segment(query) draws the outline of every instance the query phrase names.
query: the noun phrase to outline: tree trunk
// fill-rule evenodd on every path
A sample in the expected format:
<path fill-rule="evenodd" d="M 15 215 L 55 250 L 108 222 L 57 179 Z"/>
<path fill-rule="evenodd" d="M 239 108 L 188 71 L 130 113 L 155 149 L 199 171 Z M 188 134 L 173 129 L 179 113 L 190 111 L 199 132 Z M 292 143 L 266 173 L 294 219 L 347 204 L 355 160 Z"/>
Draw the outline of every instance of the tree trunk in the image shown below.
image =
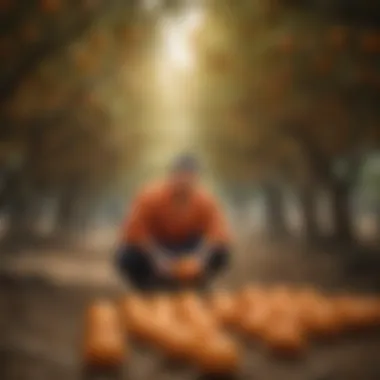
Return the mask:
<path fill-rule="evenodd" d="M 301 209 L 302 217 L 302 225 L 305 239 L 310 242 L 316 241 L 320 236 L 320 232 L 318 223 L 317 204 L 317 195 L 315 190 L 311 188 L 306 188 L 301 190 L 299 194 L 300 198 Z"/>
<path fill-rule="evenodd" d="M 75 189 L 68 189 L 63 191 L 61 195 L 57 212 L 57 228 L 65 235 L 70 234 L 72 230 L 76 220 L 76 206 L 77 194 Z"/>
<path fill-rule="evenodd" d="M 380 242 L 380 205 L 378 202 L 375 207 L 375 224 L 376 222 L 375 231 L 375 241 L 376 239 L 379 244 Z"/>
<path fill-rule="evenodd" d="M 76 238 L 80 241 L 86 238 L 88 234 L 91 229 L 91 225 L 94 219 L 96 204 L 95 199 L 91 197 L 91 195 L 84 193 L 81 197 L 77 199 L 77 215 L 76 222 L 77 220 L 76 228 L 77 234 Z"/>
<path fill-rule="evenodd" d="M 15 173 L 9 180 L 6 185 L 6 190 L 4 193 L 3 203 L 9 216 L 7 228 L 7 231 L 4 238 L 7 244 L 11 245 L 26 242 L 30 236 L 31 232 L 29 227 L 28 218 L 29 201 L 28 196 L 28 190 L 22 173 Z"/>
<path fill-rule="evenodd" d="M 331 194 L 331 213 L 333 221 L 334 230 L 336 239 L 341 242 L 351 242 L 354 238 L 353 228 L 351 215 L 350 204 L 350 191 L 351 189 L 349 185 L 345 183 L 337 182 L 331 186 L 330 190 Z"/>
<path fill-rule="evenodd" d="M 266 214 L 267 232 L 270 237 L 279 238 L 284 237 L 288 235 L 288 225 L 287 225 L 285 208 L 284 197 L 282 191 L 280 187 L 273 184 L 265 184 L 264 191 Z"/>
<path fill-rule="evenodd" d="M 9 243 L 13 242 L 20 242 L 21 238 L 24 242 L 29 236 L 31 231 L 29 230 L 28 221 L 27 215 L 25 215 L 26 201 L 18 199 L 20 200 L 14 202 L 10 207 L 9 212 L 9 219 L 6 237 Z"/>
<path fill-rule="evenodd" d="M 41 201 L 40 197 L 36 194 L 31 193 L 28 195 L 28 199 L 27 206 L 24 211 L 25 213 L 25 220 L 27 224 L 28 228 L 32 234 L 39 235 L 38 228 L 41 218 Z"/>

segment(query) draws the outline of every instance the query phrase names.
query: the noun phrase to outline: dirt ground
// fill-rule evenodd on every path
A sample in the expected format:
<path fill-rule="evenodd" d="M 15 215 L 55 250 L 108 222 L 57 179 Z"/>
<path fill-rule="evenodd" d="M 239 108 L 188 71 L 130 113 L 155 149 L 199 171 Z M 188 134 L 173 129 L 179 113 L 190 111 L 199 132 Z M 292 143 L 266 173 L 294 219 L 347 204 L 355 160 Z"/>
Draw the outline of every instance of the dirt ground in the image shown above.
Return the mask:
<path fill-rule="evenodd" d="M 80 368 L 80 346 L 82 313 L 92 299 L 99 297 L 116 297 L 126 291 L 114 272 L 109 253 L 92 257 L 54 252 L 42 254 L 18 255 L 1 264 L 0 305 L 0 380 L 72 380 L 84 378 Z M 288 282 L 302 285 L 311 284 L 331 290 L 353 290 L 369 292 L 376 288 L 376 276 L 371 279 L 367 276 L 355 279 L 347 276 L 340 260 L 335 256 L 322 252 L 307 252 L 295 245 L 282 246 L 265 244 L 254 238 L 236 247 L 232 269 L 214 286 L 236 287 L 248 281 L 273 282 Z M 265 354 L 260 346 L 247 348 L 245 352 L 245 364 L 240 378 L 270 380 L 280 379 L 305 380 L 380 380 L 380 333 L 369 335 L 334 342 L 324 345 L 313 345 L 304 360 L 290 363 L 278 361 Z M 147 380 L 153 377 L 158 380 L 175 379 L 191 379 L 197 376 L 190 368 L 168 369 L 155 353 L 137 350 L 133 355 L 131 363 L 123 375 L 125 379 Z"/>

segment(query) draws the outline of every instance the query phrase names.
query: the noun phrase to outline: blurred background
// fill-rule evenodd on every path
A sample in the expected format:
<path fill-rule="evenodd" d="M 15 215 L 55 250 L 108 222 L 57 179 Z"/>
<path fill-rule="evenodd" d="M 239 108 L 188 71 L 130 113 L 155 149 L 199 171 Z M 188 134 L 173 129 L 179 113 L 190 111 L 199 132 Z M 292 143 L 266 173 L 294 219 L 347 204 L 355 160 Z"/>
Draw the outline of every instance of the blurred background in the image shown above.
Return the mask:
<path fill-rule="evenodd" d="M 0 277 L 0 336 L 6 337 L 0 356 L 8 369 L 2 379 L 73 379 L 71 361 L 75 361 L 72 346 L 81 307 L 92 295 L 123 290 L 111 263 L 118 243 L 119 226 L 127 212 L 132 195 L 141 184 L 163 174 L 170 159 L 184 151 L 194 151 L 205 166 L 205 180 L 223 200 L 236 236 L 234 267 L 221 282 L 231 287 L 247 280 L 313 282 L 328 287 L 380 290 L 380 3 L 372 0 L 0 0 Z M 21 371 L 20 358 L 29 364 L 27 374 Z"/>

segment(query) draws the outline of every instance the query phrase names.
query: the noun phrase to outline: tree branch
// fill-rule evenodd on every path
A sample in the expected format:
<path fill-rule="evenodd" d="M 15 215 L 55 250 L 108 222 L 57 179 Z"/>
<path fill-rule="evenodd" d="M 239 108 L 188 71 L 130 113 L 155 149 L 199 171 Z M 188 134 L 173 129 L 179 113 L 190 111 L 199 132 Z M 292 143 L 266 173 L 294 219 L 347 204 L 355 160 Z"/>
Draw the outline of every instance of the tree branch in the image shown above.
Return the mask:
<path fill-rule="evenodd" d="M 110 0 L 101 2 L 101 4 L 94 13 L 89 13 L 82 19 L 78 25 L 65 34 L 63 34 L 56 39 L 50 39 L 39 46 L 15 67 L 13 71 L 4 81 L 0 83 L 0 103 L 5 101 L 11 97 L 20 84 L 38 65 L 43 60 L 63 48 L 72 41 L 80 37 L 99 19 L 97 18 L 104 16 L 105 9 L 110 8 Z"/>

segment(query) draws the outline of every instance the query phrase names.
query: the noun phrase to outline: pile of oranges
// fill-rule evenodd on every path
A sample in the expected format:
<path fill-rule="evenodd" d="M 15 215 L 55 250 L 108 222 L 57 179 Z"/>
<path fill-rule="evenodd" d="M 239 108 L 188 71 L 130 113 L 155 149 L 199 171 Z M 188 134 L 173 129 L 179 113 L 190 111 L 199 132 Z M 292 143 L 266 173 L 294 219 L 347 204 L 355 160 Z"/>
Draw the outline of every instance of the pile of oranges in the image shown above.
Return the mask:
<path fill-rule="evenodd" d="M 105 301 L 94 302 L 88 309 L 85 323 L 84 360 L 87 365 L 98 367 L 110 367 L 121 366 L 129 356 L 130 348 L 129 343 L 136 340 L 151 347 L 170 359 L 193 365 L 203 374 L 233 374 L 239 372 L 243 355 L 242 341 L 247 339 L 259 342 L 263 347 L 274 355 L 284 357 L 298 357 L 306 353 L 309 343 L 316 339 L 334 339 L 346 333 L 380 326 L 380 298 L 357 296 L 347 294 L 327 295 L 313 289 L 295 289 L 284 286 L 265 288 L 257 286 L 248 286 L 235 292 L 222 291 L 202 296 L 192 292 L 185 292 L 176 294 L 128 295 L 117 304 Z"/>

